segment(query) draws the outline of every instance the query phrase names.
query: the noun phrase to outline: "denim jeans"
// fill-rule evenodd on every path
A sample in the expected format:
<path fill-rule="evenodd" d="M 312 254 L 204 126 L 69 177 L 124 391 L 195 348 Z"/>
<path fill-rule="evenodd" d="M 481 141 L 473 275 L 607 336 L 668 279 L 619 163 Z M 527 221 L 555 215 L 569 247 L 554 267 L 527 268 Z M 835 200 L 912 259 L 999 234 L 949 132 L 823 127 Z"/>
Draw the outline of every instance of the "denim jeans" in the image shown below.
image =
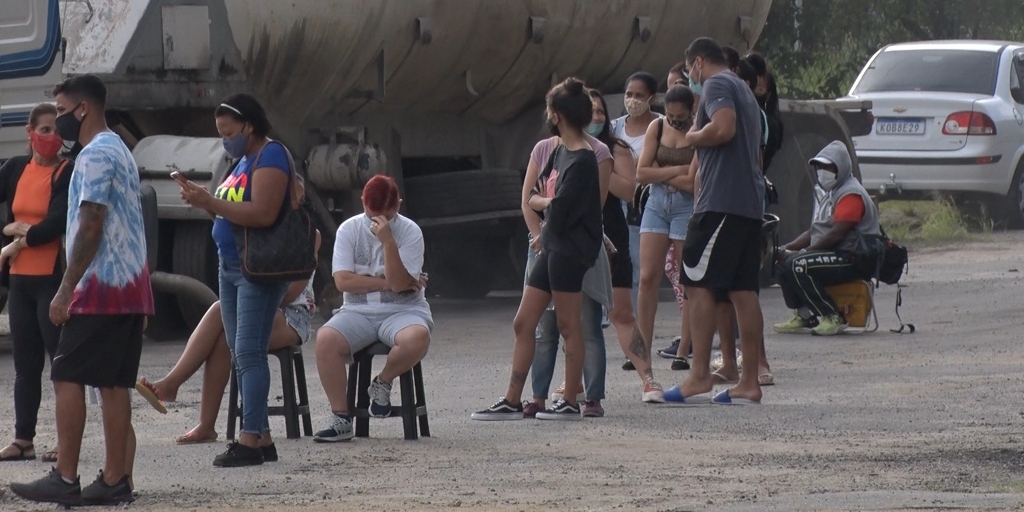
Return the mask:
<path fill-rule="evenodd" d="M 239 259 L 221 259 L 219 270 L 221 312 L 227 341 L 236 373 L 242 402 L 243 414 L 240 432 L 260 435 L 269 430 L 267 407 L 270 384 L 270 373 L 268 359 L 269 342 L 276 312 L 286 292 L 287 284 L 263 285 L 250 282 L 241 274 Z"/>
<path fill-rule="evenodd" d="M 581 303 L 581 318 L 585 348 L 585 354 L 583 371 L 585 386 L 585 400 L 603 400 L 605 395 L 606 363 L 606 349 L 602 326 L 602 305 L 584 294 Z M 531 367 L 531 378 L 534 398 L 547 399 L 556 363 L 560 335 L 557 325 L 556 311 L 549 307 L 543 314 L 535 334 L 536 345 L 534 357 Z M 531 268 L 536 255 L 532 249 L 528 249 L 527 268 Z"/>

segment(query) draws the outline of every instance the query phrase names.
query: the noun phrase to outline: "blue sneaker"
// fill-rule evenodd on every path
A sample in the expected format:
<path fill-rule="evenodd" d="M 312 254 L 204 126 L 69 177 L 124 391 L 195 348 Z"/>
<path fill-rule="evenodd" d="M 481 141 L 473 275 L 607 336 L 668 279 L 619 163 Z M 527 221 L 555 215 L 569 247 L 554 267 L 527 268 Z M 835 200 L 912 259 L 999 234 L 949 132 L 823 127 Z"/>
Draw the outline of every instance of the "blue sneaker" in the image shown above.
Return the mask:
<path fill-rule="evenodd" d="M 391 406 L 390 397 L 392 385 L 383 383 L 378 375 L 372 381 L 369 387 L 368 392 L 371 399 L 369 410 L 370 416 L 378 418 L 385 418 L 390 416 L 392 408 Z"/>
<path fill-rule="evenodd" d="M 677 385 L 664 391 L 664 399 L 666 404 L 671 404 L 679 406 L 694 406 L 707 405 L 711 403 L 711 397 L 705 394 L 688 397 L 684 397 L 679 386 Z"/>

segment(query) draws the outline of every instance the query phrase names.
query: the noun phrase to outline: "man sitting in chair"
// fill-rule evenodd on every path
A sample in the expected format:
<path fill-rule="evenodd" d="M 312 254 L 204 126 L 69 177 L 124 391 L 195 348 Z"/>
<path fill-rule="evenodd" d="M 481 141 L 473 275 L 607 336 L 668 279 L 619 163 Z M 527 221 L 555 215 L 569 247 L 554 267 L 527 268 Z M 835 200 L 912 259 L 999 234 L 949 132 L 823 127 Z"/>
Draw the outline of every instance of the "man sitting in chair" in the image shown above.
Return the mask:
<path fill-rule="evenodd" d="M 862 279 L 870 279 L 874 262 L 865 261 L 871 256 L 855 254 L 858 240 L 863 235 L 879 235 L 879 226 L 877 209 L 863 186 L 852 174 L 852 162 L 845 144 L 840 141 L 833 141 L 808 163 L 816 172 L 817 184 L 815 192 L 817 199 L 810 229 L 777 251 L 777 274 L 787 307 L 794 309 L 795 316 L 787 322 L 774 325 L 774 330 L 779 333 L 811 333 L 817 335 L 837 335 L 849 326 L 832 298 L 825 291 L 825 287 Z"/>
<path fill-rule="evenodd" d="M 319 375 L 333 413 L 326 428 L 316 433 L 313 439 L 318 442 L 334 442 L 350 440 L 354 435 L 347 400 L 346 364 L 351 364 L 355 353 L 378 341 L 391 347 L 385 366 L 370 384 L 370 416 L 387 418 L 391 411 L 390 395 L 393 380 L 416 365 L 427 354 L 433 322 L 429 306 L 424 297 L 426 277 L 421 271 L 424 259 L 424 243 L 421 230 L 414 222 L 397 213 L 401 202 L 397 185 L 392 178 L 378 174 L 368 181 L 362 192 L 364 214 L 351 217 L 340 226 L 337 232 L 333 257 L 333 275 L 337 289 L 343 293 L 344 304 L 316 334 L 316 356 Z"/>

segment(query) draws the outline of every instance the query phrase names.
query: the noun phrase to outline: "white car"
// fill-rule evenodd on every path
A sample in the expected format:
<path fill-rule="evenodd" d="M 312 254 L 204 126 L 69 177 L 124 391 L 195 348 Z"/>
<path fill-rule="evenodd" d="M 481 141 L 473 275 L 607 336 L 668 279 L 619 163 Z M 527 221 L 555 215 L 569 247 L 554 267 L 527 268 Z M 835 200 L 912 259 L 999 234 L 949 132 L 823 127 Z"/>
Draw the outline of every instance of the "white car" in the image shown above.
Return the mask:
<path fill-rule="evenodd" d="M 959 198 L 981 197 L 988 203 L 994 219 L 1015 227 L 1024 226 L 1024 69 L 1024 43 L 959 40 L 892 44 L 879 50 L 868 62 L 851 87 L 848 97 L 872 101 L 873 127 L 869 134 L 853 138 L 865 188 L 883 195 L 898 193 L 908 197 L 922 196 L 931 191 L 950 193 Z"/>

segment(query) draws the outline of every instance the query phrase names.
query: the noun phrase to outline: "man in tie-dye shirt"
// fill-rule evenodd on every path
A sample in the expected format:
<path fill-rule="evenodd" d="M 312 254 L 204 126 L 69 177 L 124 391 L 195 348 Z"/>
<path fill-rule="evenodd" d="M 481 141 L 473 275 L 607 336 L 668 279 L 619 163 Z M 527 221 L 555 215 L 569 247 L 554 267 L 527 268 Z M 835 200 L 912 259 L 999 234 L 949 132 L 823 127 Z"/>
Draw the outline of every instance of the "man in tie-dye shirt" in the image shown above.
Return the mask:
<path fill-rule="evenodd" d="M 133 500 L 131 474 L 136 439 L 131 423 L 129 390 L 135 386 L 142 347 L 142 335 L 145 317 L 154 311 L 141 206 L 138 169 L 126 145 L 106 127 L 104 111 L 106 88 L 97 77 L 88 75 L 68 79 L 54 89 L 58 109 L 57 132 L 63 139 L 79 141 L 84 147 L 70 183 L 67 234 L 68 267 L 50 309 L 50 319 L 63 329 L 51 370 L 56 396 L 58 455 L 56 466 L 47 477 L 28 484 L 11 484 L 11 491 L 26 499 L 72 505 L 110 505 Z M 82 489 L 78 477 L 78 464 L 85 421 L 84 385 L 101 389 L 106 455 L 104 466 L 93 483 Z"/>

